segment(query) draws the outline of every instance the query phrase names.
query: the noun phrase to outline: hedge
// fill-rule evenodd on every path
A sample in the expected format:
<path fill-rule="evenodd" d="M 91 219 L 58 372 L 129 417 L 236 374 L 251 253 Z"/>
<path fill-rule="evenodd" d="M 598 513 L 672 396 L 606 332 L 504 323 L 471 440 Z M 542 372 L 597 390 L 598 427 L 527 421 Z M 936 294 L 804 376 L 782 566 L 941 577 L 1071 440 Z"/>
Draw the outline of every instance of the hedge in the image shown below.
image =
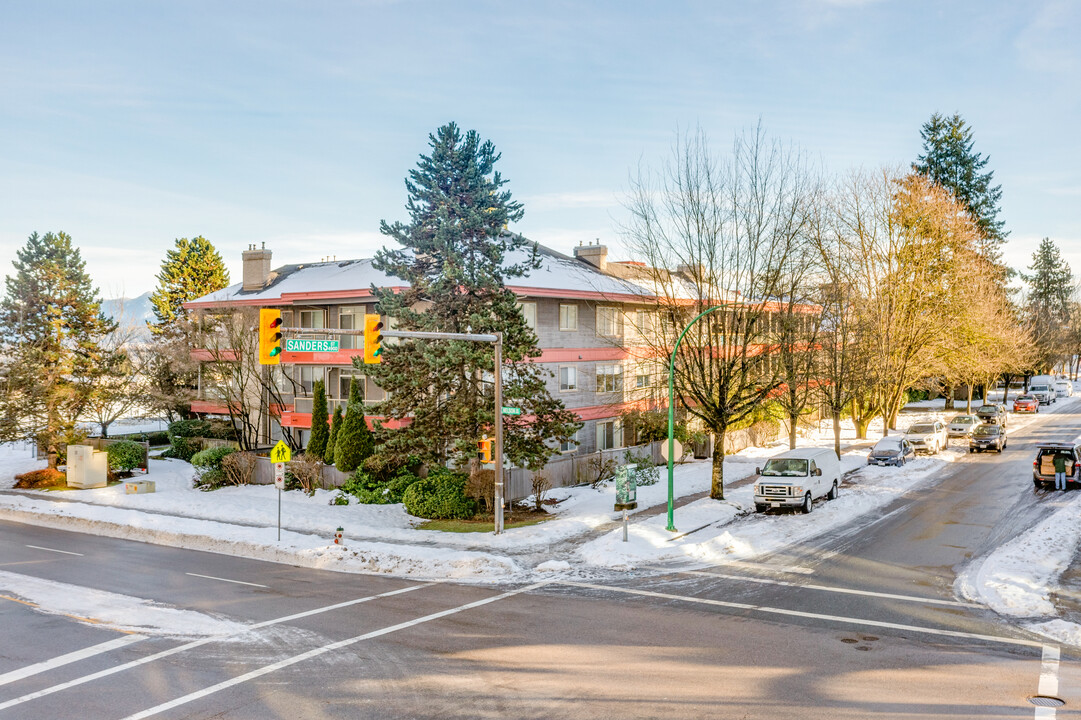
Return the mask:
<path fill-rule="evenodd" d="M 429 519 L 468 519 L 475 515 L 476 503 L 464 494 L 467 476 L 444 469 L 434 469 L 427 478 L 417 480 L 408 486 L 403 495 L 403 503 L 408 513 L 414 516 Z"/>
<path fill-rule="evenodd" d="M 106 449 L 108 458 L 109 468 L 115 471 L 129 472 L 138 467 L 145 467 L 146 459 L 146 450 L 143 445 L 129 440 L 125 440 L 108 445 Z"/>

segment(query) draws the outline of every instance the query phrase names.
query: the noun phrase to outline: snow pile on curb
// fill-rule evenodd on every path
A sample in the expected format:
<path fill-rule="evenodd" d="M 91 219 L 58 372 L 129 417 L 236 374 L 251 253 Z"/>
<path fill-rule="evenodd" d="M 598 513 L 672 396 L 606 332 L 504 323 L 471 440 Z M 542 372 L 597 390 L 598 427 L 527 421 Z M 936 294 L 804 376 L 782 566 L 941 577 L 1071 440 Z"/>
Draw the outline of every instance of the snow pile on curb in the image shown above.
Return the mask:
<path fill-rule="evenodd" d="M 20 507 L 0 507 L 0 519 L 31 523 L 41 526 L 153 543 L 163 545 L 344 572 L 391 574 L 422 579 L 503 580 L 520 573 L 520 568 L 510 559 L 486 553 L 383 543 L 347 541 L 345 545 L 333 545 L 327 538 L 283 530 L 277 543 L 275 528 L 241 526 L 205 520 L 146 513 L 137 511 L 75 503 L 57 503 L 21 497 Z"/>
<path fill-rule="evenodd" d="M 8 572 L 0 570 L 0 590 L 34 604 L 38 610 L 51 614 L 65 615 L 103 625 L 126 632 L 188 638 L 233 635 L 246 630 L 246 625 L 193 611 L 167 607 L 145 599 Z"/>
<path fill-rule="evenodd" d="M 630 526 L 628 543 L 622 543 L 622 529 L 618 529 L 582 546 L 577 554 L 584 565 L 614 569 L 630 569 L 662 561 L 683 560 L 704 564 L 720 564 L 766 554 L 834 529 L 883 507 L 926 480 L 946 463 L 964 457 L 964 453 L 948 450 L 938 456 L 913 460 L 901 468 L 866 466 L 860 471 L 858 483 L 843 487 L 838 500 L 816 503 L 812 514 L 747 514 L 753 507 L 753 488 L 749 486 L 730 491 L 726 502 L 703 499 L 678 509 L 675 514 L 677 528 L 687 534 L 681 536 L 666 531 L 667 517 L 663 515 Z M 866 457 L 862 451 L 846 454 L 842 459 L 842 468 L 847 470 L 862 466 Z"/>
<path fill-rule="evenodd" d="M 1081 496 L 1076 496 L 1034 527 L 997 548 L 987 556 L 970 564 L 958 577 L 954 587 L 959 596 L 984 604 L 1000 615 L 1011 618 L 1049 618 L 1058 614 L 1049 594 L 1058 577 L 1067 569 L 1081 539 Z M 1025 623 L 1026 628 L 1070 644 L 1081 645 L 1081 626 L 1059 619 Z"/>

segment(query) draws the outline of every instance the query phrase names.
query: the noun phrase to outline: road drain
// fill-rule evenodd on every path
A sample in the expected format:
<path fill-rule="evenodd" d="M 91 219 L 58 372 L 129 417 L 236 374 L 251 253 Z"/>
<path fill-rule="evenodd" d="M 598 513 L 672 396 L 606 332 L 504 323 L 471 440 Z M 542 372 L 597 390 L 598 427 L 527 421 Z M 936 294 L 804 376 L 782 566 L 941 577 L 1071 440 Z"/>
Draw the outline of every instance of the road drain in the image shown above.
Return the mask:
<path fill-rule="evenodd" d="M 1059 698 L 1048 696 L 1037 695 L 1029 697 L 1028 700 L 1031 704 L 1041 707 L 1060 707 L 1065 705 L 1065 701 Z"/>

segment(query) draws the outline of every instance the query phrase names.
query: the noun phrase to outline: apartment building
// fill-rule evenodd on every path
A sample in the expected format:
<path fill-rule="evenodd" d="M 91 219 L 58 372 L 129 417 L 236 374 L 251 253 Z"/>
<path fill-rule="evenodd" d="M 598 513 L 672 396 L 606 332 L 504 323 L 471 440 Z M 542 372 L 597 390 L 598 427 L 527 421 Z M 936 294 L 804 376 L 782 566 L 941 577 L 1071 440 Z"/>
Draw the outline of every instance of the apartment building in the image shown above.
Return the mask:
<path fill-rule="evenodd" d="M 561 447 L 562 452 L 590 452 L 633 444 L 634 438 L 626 437 L 619 416 L 628 406 L 648 403 L 665 380 L 658 375 L 664 367 L 656 364 L 644 347 L 640 334 L 658 299 L 644 285 L 620 276 L 621 263 L 607 261 L 607 248 L 599 243 L 577 247 L 572 257 L 538 245 L 541 265 L 527 276 L 511 279 L 510 289 L 518 296 L 523 315 L 538 337 L 541 356 L 537 361 L 550 371 L 548 389 L 584 422 L 575 440 Z M 319 332 L 329 328 L 360 329 L 364 315 L 375 311 L 371 287 L 402 288 L 405 282 L 375 270 L 370 259 L 293 264 L 272 269 L 271 249 L 251 247 L 243 253 L 243 282 L 185 304 L 195 312 L 227 312 L 231 309 L 265 307 L 281 309 L 284 326 L 303 328 L 302 338 L 341 340 L 338 352 L 283 352 L 280 366 L 271 369 L 281 402 L 258 404 L 271 410 L 262 425 L 265 442 L 275 441 L 288 432 L 303 446 L 310 434 L 313 383 L 324 380 L 330 409 L 347 401 L 352 377 L 363 383 L 365 402 L 372 406 L 383 398 L 382 390 L 352 363 L 363 352 L 361 336 L 338 336 Z M 227 412 L 213 388 L 201 387 L 192 411 L 209 414 Z M 508 257 L 508 264 L 525 258 Z"/>

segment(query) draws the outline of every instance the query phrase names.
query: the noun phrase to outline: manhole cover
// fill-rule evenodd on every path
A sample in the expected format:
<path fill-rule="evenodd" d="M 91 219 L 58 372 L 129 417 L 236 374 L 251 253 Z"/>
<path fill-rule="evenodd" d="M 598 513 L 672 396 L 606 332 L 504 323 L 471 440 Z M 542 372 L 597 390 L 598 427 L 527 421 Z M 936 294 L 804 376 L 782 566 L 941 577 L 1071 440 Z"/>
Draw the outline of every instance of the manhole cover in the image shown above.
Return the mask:
<path fill-rule="evenodd" d="M 1043 707 L 1059 707 L 1065 705 L 1065 701 L 1056 697 L 1046 696 L 1032 696 L 1027 699 L 1032 705 Z"/>

